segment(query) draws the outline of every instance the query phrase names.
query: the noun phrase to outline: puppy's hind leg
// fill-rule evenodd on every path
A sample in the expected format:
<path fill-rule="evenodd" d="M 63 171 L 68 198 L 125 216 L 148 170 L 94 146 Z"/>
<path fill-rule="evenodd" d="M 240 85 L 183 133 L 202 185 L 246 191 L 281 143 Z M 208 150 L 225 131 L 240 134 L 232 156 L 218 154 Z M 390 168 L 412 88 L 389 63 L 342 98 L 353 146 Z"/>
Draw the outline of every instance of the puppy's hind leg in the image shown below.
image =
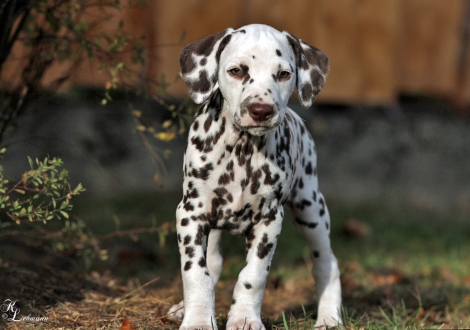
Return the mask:
<path fill-rule="evenodd" d="M 340 276 L 337 261 L 331 249 L 329 236 L 330 226 L 330 220 L 329 213 L 322 194 L 316 190 L 307 194 L 305 188 L 295 194 L 296 198 L 289 203 L 293 212 L 296 227 L 302 232 L 306 239 L 310 249 L 313 260 L 312 274 L 315 280 L 318 299 L 318 316 L 315 326 L 335 326 L 341 323 L 341 291 Z M 317 185 L 304 185 L 310 187 Z"/>

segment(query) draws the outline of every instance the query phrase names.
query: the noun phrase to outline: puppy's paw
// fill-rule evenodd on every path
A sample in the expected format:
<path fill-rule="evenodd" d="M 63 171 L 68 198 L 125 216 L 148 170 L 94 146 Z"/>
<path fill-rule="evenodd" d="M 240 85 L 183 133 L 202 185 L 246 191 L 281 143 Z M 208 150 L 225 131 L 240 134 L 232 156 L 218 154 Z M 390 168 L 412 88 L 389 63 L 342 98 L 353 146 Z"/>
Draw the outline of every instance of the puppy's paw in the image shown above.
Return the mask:
<path fill-rule="evenodd" d="M 168 313 L 168 318 L 176 320 L 182 320 L 184 316 L 184 302 L 182 301 L 177 304 L 173 305 L 170 309 Z"/>
<path fill-rule="evenodd" d="M 240 320 L 233 322 L 229 320 L 227 323 L 226 329 L 229 330 L 266 330 L 265 327 L 260 320 L 251 320 L 243 319 L 245 320 Z"/>

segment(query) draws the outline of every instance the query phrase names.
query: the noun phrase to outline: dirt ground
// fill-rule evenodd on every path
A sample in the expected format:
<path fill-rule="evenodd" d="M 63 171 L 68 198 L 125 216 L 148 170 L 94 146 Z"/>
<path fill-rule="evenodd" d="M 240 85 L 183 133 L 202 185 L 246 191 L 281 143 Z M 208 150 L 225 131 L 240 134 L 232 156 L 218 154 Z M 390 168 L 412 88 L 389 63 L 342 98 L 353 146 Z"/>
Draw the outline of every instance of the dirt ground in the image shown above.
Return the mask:
<path fill-rule="evenodd" d="M 168 317 L 167 312 L 170 306 L 182 299 L 182 287 L 180 277 L 176 278 L 171 285 L 159 286 L 159 279 L 155 278 L 147 283 L 129 283 L 122 285 L 108 273 L 104 274 L 97 273 L 73 275 L 45 266 L 35 269 L 30 269 L 13 264 L 0 264 L 0 285 L 2 296 L 14 300 L 18 300 L 15 306 L 21 309 L 17 319 L 27 316 L 38 317 L 47 317 L 47 321 L 33 322 L 10 322 L 0 323 L 0 328 L 13 329 L 119 329 L 125 317 L 134 329 L 176 329 L 179 324 Z M 344 303 L 347 307 L 347 313 L 355 319 L 372 320 L 381 318 L 382 310 L 398 309 L 401 304 L 411 309 L 402 311 L 415 319 L 431 325 L 444 324 L 449 327 L 456 326 L 455 318 L 450 315 L 448 308 L 451 292 L 439 290 L 439 286 L 444 283 L 448 286 L 453 283 L 461 288 L 466 288 L 462 298 L 467 300 L 467 306 L 470 299 L 470 278 L 459 279 L 444 270 L 439 274 L 434 274 L 434 286 L 430 287 L 416 285 L 420 275 L 409 276 L 393 269 L 382 269 L 366 272 L 357 264 L 351 262 L 343 266 L 342 273 Z M 313 287 L 314 283 L 307 271 L 299 271 L 287 279 L 270 275 L 266 291 L 262 312 L 263 319 L 268 329 L 283 329 L 282 312 L 290 319 L 299 320 L 315 316 L 316 306 Z M 224 330 L 223 326 L 230 305 L 231 297 L 235 283 L 235 279 L 220 282 L 217 286 L 216 306 L 218 315 L 219 329 Z"/>

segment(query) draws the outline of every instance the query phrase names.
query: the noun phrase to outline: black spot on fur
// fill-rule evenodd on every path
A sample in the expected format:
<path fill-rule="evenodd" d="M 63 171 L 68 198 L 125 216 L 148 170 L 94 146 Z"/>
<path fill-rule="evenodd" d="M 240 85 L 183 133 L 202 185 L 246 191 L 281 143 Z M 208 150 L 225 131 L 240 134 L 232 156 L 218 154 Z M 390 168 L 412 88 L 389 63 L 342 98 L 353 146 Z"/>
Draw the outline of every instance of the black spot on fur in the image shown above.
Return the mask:
<path fill-rule="evenodd" d="M 257 194 L 258 191 L 261 185 L 259 180 L 261 177 L 262 173 L 260 169 L 257 169 L 252 175 L 252 182 L 250 191 L 253 195 Z"/>
<path fill-rule="evenodd" d="M 320 197 L 319 202 L 320 203 L 322 208 L 321 207 L 319 214 L 321 215 L 319 216 L 324 216 L 325 212 L 325 203 L 322 197 L 321 199 Z"/>
<path fill-rule="evenodd" d="M 280 175 L 277 173 L 274 175 L 271 174 L 270 168 L 268 164 L 264 164 L 261 168 L 265 174 L 264 186 L 265 185 L 273 185 L 280 179 Z"/>
<path fill-rule="evenodd" d="M 191 54 L 190 53 L 188 54 L 184 54 L 184 58 L 183 57 L 180 57 L 180 66 L 181 72 L 183 75 L 191 73 L 196 67 L 196 63 L 193 59 Z M 183 49 L 182 55 L 183 55 L 184 50 Z"/>
<path fill-rule="evenodd" d="M 300 94 L 303 100 L 308 100 L 312 98 L 313 98 L 314 93 L 313 92 L 313 88 L 312 84 L 308 83 L 305 83 L 300 89 L 301 93 Z"/>
<path fill-rule="evenodd" d="M 313 205 L 312 204 L 312 202 L 308 200 L 304 199 L 300 200 L 302 201 L 296 203 L 295 206 L 297 208 L 301 210 L 304 210 L 305 207 Z"/>
<path fill-rule="evenodd" d="M 194 256 L 194 248 L 189 246 L 185 248 L 185 254 L 189 256 L 189 258 L 193 258 Z"/>
<path fill-rule="evenodd" d="M 230 42 L 232 35 L 226 35 L 221 41 L 219 45 L 219 47 L 216 53 L 216 59 L 217 63 L 219 63 L 221 54 L 224 49 L 225 49 L 226 45 Z"/>
<path fill-rule="evenodd" d="M 209 115 L 204 123 L 204 129 L 206 133 L 209 131 L 212 121 L 212 116 Z"/>
<path fill-rule="evenodd" d="M 276 49 L 276 55 L 280 57 L 282 56 L 282 54 L 279 49 Z"/>
<path fill-rule="evenodd" d="M 188 81 L 188 87 L 191 91 L 199 93 L 205 93 L 209 91 L 212 85 L 210 81 L 209 80 L 208 74 L 206 70 L 203 70 L 199 71 L 199 77 L 197 80 L 193 81 Z"/>
<path fill-rule="evenodd" d="M 242 77 L 244 77 L 244 79 L 242 83 L 245 84 L 250 78 L 249 71 L 249 67 L 247 65 L 241 64 L 240 63 L 240 68 L 242 73 Z"/>
<path fill-rule="evenodd" d="M 198 263 L 200 267 L 205 267 L 206 265 L 206 259 L 203 257 L 201 257 Z"/>
<path fill-rule="evenodd" d="M 189 220 L 188 218 L 184 218 L 182 219 L 181 220 L 181 226 L 187 226 L 189 224 Z"/>
<path fill-rule="evenodd" d="M 260 259 L 264 259 L 269 253 L 273 247 L 273 243 L 268 243 L 268 237 L 266 233 L 265 233 L 262 240 L 258 245 L 257 250 L 257 254 Z"/>
<path fill-rule="evenodd" d="M 197 245 L 202 245 L 205 236 L 204 232 L 204 228 L 201 224 L 200 226 L 199 224 L 198 229 L 194 243 Z"/>
<path fill-rule="evenodd" d="M 186 202 L 183 207 L 186 211 L 192 211 L 194 210 L 194 206 L 189 202 Z"/>
<path fill-rule="evenodd" d="M 197 189 L 193 189 L 193 190 L 187 192 L 187 195 L 186 195 L 188 199 L 193 199 L 199 197 L 199 194 Z"/>
<path fill-rule="evenodd" d="M 313 173 L 312 163 L 310 162 L 309 162 L 306 167 L 305 169 L 305 173 L 308 175 L 312 175 Z"/>
<path fill-rule="evenodd" d="M 320 252 L 318 251 L 313 251 L 313 255 L 315 258 L 319 258 L 320 256 Z"/>
<path fill-rule="evenodd" d="M 212 199 L 212 205 L 211 216 L 214 221 L 217 217 L 219 207 L 227 204 L 227 200 L 234 198 L 228 193 L 227 189 L 226 189 L 222 187 L 217 188 L 212 191 L 214 192 L 216 196 Z"/>
<path fill-rule="evenodd" d="M 249 179 L 247 178 L 245 178 L 240 181 L 240 185 L 242 189 L 243 192 L 247 186 L 249 182 Z"/>
<path fill-rule="evenodd" d="M 225 185 L 229 183 L 230 181 L 230 175 L 227 173 L 223 173 L 220 177 L 218 181 L 218 184 L 221 185 Z"/>
<path fill-rule="evenodd" d="M 317 200 L 317 192 L 315 191 L 313 191 L 313 196 L 312 196 L 314 201 L 316 202 Z"/>
<path fill-rule="evenodd" d="M 309 223 L 305 221 L 304 221 L 301 219 L 296 217 L 295 220 L 296 223 L 300 225 L 305 226 L 311 229 L 312 229 L 316 228 L 318 224 L 317 222 Z"/>
<path fill-rule="evenodd" d="M 192 169 L 191 174 L 196 178 L 202 179 L 203 180 L 207 180 L 211 172 L 214 168 L 213 164 L 211 163 L 209 163 L 198 169 L 194 168 Z"/>
<path fill-rule="evenodd" d="M 203 55 L 207 57 L 211 54 L 216 43 L 219 40 L 226 34 L 226 30 L 210 36 L 203 39 L 199 40 L 192 44 L 193 45 L 194 53 L 198 55 Z"/>
<path fill-rule="evenodd" d="M 247 290 L 250 290 L 252 287 L 253 286 L 249 283 L 245 282 L 244 285 Z"/>
<path fill-rule="evenodd" d="M 192 265 L 192 261 L 188 261 L 185 263 L 184 270 L 186 271 L 190 270 Z"/>
<path fill-rule="evenodd" d="M 183 244 L 186 245 L 188 245 L 191 241 L 191 237 L 190 235 L 186 235 L 184 238 Z"/>

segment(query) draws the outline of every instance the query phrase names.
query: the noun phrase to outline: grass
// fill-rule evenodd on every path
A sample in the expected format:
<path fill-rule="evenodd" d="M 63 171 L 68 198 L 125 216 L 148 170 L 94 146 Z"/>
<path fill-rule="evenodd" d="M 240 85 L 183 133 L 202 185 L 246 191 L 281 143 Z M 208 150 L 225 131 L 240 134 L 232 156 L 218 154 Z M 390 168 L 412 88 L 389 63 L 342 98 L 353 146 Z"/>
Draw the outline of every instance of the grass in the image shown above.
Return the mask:
<path fill-rule="evenodd" d="M 332 222 L 332 247 L 339 261 L 342 274 L 344 329 L 457 329 L 470 328 L 470 215 L 462 212 L 441 213 L 411 205 L 391 206 L 378 202 L 346 204 L 328 198 Z M 78 329 L 95 328 L 111 329 L 119 326 L 123 316 L 130 317 L 134 329 L 177 328 L 177 324 L 166 319 L 165 314 L 171 304 L 181 299 L 182 291 L 175 234 L 171 233 L 162 247 L 156 234 L 146 234 L 133 239 L 125 236 L 105 242 L 111 258 L 106 262 L 95 262 L 92 267 L 95 280 L 116 292 L 116 298 L 92 289 L 85 292 L 82 300 L 70 302 L 64 299 L 46 313 L 52 317 L 56 315 L 57 327 L 64 326 L 58 321 L 75 314 Z M 302 235 L 295 229 L 287 215 L 274 258 L 261 314 L 268 329 L 313 329 L 316 311 L 316 300 L 310 270 L 312 264 Z M 148 193 L 104 200 L 84 200 L 78 202 L 75 210 L 80 217 L 85 219 L 95 234 L 101 235 L 114 231 L 174 221 L 174 211 L 179 200 L 179 194 Z M 237 276 L 244 264 L 244 239 L 224 234 L 222 248 L 225 259 L 221 279 L 216 289 L 219 330 L 223 329 Z M 369 233 L 361 236 L 345 230 L 345 224 L 352 220 L 368 229 Z M 90 323 L 94 310 L 96 315 L 94 323 Z M 40 329 L 39 325 L 29 325 L 31 329 Z M 18 324 L 8 324 L 12 328 L 18 328 Z"/>

